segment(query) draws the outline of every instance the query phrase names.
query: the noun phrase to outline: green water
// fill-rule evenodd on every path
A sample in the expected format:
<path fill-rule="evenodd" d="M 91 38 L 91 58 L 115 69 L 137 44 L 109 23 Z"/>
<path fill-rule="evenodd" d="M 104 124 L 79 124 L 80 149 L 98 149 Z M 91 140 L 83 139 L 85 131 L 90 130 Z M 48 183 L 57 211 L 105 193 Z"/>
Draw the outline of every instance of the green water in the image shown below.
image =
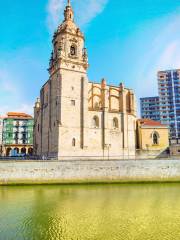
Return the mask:
<path fill-rule="evenodd" d="M 0 187 L 0 240 L 119 240 L 164 240 L 169 239 L 176 240 L 180 240 L 180 184 L 127 184 L 123 185 L 101 185 L 59 186 L 34 186 Z"/>

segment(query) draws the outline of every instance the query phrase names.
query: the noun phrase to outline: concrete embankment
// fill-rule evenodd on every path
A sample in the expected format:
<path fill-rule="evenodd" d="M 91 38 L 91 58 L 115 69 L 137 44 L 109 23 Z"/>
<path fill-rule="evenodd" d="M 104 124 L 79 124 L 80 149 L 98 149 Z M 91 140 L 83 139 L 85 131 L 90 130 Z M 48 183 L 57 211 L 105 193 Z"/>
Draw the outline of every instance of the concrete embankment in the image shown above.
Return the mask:
<path fill-rule="evenodd" d="M 67 183 L 96 183 L 129 182 L 171 182 L 180 181 L 180 160 L 135 160 L 105 161 L 101 160 L 95 161 L 87 161 L 84 160 L 80 161 L 0 161 L 0 185 L 27 184 L 51 184 L 56 183 L 60 184 Z"/>

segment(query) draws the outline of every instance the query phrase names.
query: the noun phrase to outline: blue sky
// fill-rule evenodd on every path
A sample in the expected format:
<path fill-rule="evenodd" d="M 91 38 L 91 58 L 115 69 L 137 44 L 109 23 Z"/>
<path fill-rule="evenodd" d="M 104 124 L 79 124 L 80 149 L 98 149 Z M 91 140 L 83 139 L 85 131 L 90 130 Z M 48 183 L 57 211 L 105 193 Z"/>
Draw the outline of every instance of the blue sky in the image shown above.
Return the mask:
<path fill-rule="evenodd" d="M 134 89 L 137 97 L 149 96 L 157 94 L 157 84 L 156 75 L 157 71 L 172 68 L 180 68 L 180 0 L 76 0 L 72 0 L 72 4 L 75 11 L 76 22 L 85 34 L 90 66 L 88 74 L 90 80 L 98 82 L 104 77 L 109 84 L 118 84 L 122 81 L 128 87 Z M 33 113 L 33 105 L 36 98 L 43 83 L 48 79 L 48 75 L 47 71 L 50 54 L 52 48 L 51 43 L 52 34 L 62 19 L 65 2 L 65 0 L 33 0 L 29 1 L 15 0 L 1 0 L 0 17 L 0 114 L 10 111 L 24 111 L 29 113 Z"/>

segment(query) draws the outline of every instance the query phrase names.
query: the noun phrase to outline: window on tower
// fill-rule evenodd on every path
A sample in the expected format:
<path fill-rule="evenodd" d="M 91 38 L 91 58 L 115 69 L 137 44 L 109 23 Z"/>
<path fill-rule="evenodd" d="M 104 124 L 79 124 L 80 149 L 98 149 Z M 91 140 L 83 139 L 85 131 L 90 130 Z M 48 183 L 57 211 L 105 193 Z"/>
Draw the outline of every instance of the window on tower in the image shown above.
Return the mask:
<path fill-rule="evenodd" d="M 75 56 L 76 54 L 76 48 L 73 44 L 70 49 L 70 52 L 71 56 Z"/>
<path fill-rule="evenodd" d="M 74 106 L 75 106 L 75 100 L 71 100 L 71 105 Z"/>

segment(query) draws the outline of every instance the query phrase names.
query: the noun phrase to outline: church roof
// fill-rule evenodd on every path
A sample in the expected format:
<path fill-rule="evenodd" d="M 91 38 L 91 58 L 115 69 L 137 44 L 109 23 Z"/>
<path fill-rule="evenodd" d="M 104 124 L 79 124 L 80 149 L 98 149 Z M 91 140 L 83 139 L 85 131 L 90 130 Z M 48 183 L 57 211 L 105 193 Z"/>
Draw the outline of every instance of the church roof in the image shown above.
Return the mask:
<path fill-rule="evenodd" d="M 161 123 L 162 122 L 155 121 L 151 119 L 139 119 L 137 120 L 141 127 L 163 127 L 167 128 L 169 126 Z"/>

